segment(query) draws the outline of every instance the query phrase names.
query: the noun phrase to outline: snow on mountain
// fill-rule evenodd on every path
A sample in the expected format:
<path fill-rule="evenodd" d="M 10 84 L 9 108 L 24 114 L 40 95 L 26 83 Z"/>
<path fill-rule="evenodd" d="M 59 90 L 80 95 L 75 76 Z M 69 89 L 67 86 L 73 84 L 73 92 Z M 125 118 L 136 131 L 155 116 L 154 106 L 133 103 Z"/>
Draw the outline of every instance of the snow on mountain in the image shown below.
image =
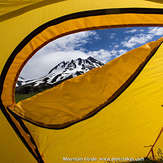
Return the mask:
<path fill-rule="evenodd" d="M 23 77 L 19 77 L 17 83 L 16 82 L 16 87 L 17 87 L 21 86 L 25 84 L 25 79 Z"/>
<path fill-rule="evenodd" d="M 72 78 L 85 73 L 94 68 L 104 65 L 103 63 L 97 60 L 92 57 L 88 57 L 87 59 L 83 59 L 79 58 L 74 60 L 73 59 L 69 61 L 64 61 L 60 63 L 50 70 L 47 75 L 38 79 L 28 80 L 23 79 L 25 78 L 19 77 L 17 82 L 16 85 L 16 92 L 19 93 L 26 93 L 38 91 L 41 91 L 45 89 L 50 88 L 60 83 L 65 80 Z"/>

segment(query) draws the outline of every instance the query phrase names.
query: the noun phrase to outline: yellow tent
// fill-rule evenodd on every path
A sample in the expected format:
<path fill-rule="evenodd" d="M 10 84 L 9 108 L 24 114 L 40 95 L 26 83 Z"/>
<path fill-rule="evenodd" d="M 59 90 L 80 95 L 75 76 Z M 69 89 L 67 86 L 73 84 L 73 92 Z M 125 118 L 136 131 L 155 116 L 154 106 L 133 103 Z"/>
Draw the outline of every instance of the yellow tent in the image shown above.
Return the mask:
<path fill-rule="evenodd" d="M 163 38 L 133 50 L 99 68 L 94 69 L 85 74 L 66 81 L 59 85 L 36 95 L 30 98 L 23 100 L 16 104 L 14 96 L 16 80 L 21 70 L 27 61 L 41 48 L 51 41 L 63 36 L 80 31 L 107 28 L 127 27 L 136 26 L 163 26 L 163 4 L 162 0 L 105 0 L 95 1 L 83 0 L 80 1 L 72 0 L 0 0 L 0 32 L 1 36 L 0 71 L 0 90 L 1 96 L 0 129 L 1 133 L 0 146 L 0 158 L 2 163 L 44 163 L 58 163 L 79 161 L 88 162 L 102 162 L 119 160 L 120 162 L 135 159 L 149 158 L 158 160 L 163 158 L 163 139 L 162 130 L 163 104 L 162 100 L 163 94 Z"/>

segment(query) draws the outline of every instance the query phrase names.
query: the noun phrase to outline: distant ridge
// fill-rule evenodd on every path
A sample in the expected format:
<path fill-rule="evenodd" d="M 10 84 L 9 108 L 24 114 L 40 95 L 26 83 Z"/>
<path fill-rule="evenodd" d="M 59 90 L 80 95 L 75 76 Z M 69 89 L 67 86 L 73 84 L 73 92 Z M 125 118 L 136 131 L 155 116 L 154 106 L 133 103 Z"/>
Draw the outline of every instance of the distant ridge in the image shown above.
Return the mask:
<path fill-rule="evenodd" d="M 64 81 L 71 78 L 78 76 L 85 73 L 94 68 L 105 65 L 103 63 L 97 60 L 92 57 L 88 57 L 87 59 L 78 58 L 74 60 L 73 59 L 69 61 L 63 61 L 50 70 L 45 76 L 40 78 L 31 80 L 27 80 L 22 77 L 19 77 L 17 82 L 16 85 L 16 93 L 20 93 L 25 94 L 35 92 L 39 92 L 43 90 L 47 89 L 59 84 Z"/>

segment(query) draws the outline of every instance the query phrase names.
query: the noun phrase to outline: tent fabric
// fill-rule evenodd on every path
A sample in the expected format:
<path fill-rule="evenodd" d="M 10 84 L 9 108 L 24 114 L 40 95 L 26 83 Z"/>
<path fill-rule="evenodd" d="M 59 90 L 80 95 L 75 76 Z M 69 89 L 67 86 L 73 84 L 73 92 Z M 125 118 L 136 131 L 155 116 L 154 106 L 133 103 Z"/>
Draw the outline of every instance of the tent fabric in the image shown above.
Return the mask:
<path fill-rule="evenodd" d="M 34 140 L 33 139 L 33 138 L 30 133 L 28 129 L 24 124 L 22 120 L 18 118 L 17 117 L 16 115 L 11 113 L 8 110 L 4 111 L 3 109 L 3 114 L 5 111 L 5 115 L 7 115 L 7 117 L 11 125 L 16 132 L 19 136 L 24 144 L 32 155 L 33 155 L 36 160 L 41 163 L 42 161 L 42 159 L 39 152 Z"/>
<path fill-rule="evenodd" d="M 0 20 L 4 20 L 20 15 L 25 13 L 31 10 L 33 10 L 38 8 L 43 7 L 47 5 L 54 4 L 59 3 L 57 2 L 61 2 L 63 3 L 61 4 L 66 4 L 67 6 L 68 2 L 62 2 L 66 0 L 52 0 L 54 1 L 48 0 L 1 0 L 0 3 Z M 136 0 L 134 3 L 130 0 L 126 0 L 125 3 L 125 5 L 132 6 L 134 5 L 144 7 L 148 6 L 149 7 L 154 8 L 152 7 L 160 8 L 161 5 L 158 3 L 161 3 L 160 0 L 154 0 L 152 3 L 152 0 L 144 1 L 146 0 L 140 1 L 142 0 Z M 124 3 L 119 2 L 119 6 L 115 0 L 115 2 L 111 1 L 109 1 L 111 7 L 109 8 L 120 6 L 123 4 L 124 6 Z M 88 2 L 80 2 L 80 5 L 84 5 L 87 6 L 91 4 Z M 72 1 L 70 3 L 74 4 L 74 1 L 70 0 Z M 96 4 L 96 7 L 98 7 L 98 4 Z M 105 2 L 104 0 L 103 2 Z M 76 6 L 76 3 L 75 4 Z M 69 7 L 70 9 L 70 6 Z"/>
<path fill-rule="evenodd" d="M 156 49 L 163 41 L 163 39 L 157 40 L 159 41 L 149 43 L 143 46 L 133 50 L 115 59 L 101 67 L 92 70 L 84 74 L 74 78 L 68 80 L 54 87 L 25 100 L 21 101 L 17 104 L 11 105 L 10 109 L 23 118 L 44 127 L 58 128 L 62 128 L 81 120 L 85 118 L 90 116 L 101 109 L 107 104 L 113 101 L 129 84 L 137 75 L 148 61 L 153 54 Z"/>
<path fill-rule="evenodd" d="M 43 0 L 1 0 L 0 3 L 0 16 L 4 16 L 4 15 L 16 10 L 18 10 L 18 9 L 26 7 L 31 5 L 32 4 L 38 3 L 39 2 Z"/>
<path fill-rule="evenodd" d="M 34 9 L 37 8 L 48 5 L 54 3 L 56 3 L 63 0 L 52 0 L 54 1 L 48 0 L 1 0 L 0 3 L 0 21 L 1 21 L 17 16 Z"/>
<path fill-rule="evenodd" d="M 32 153 L 33 151 L 34 155 L 37 155 L 35 151 L 35 147 L 36 148 L 31 141 L 30 135 L 28 134 L 27 133 L 22 127 L 20 123 L 19 124 L 19 120 L 18 122 L 14 116 L 13 116 L 8 112 L 9 115 L 12 121 L 16 127 L 20 132 L 20 133 L 25 140 L 27 142 L 28 142 L 29 145 L 32 150 Z"/>
<path fill-rule="evenodd" d="M 162 85 L 163 77 L 163 43 L 155 54 L 137 77 L 125 91 L 114 101 L 92 117 L 61 130 L 54 130 L 38 127 L 27 122 L 25 123 L 29 128 L 36 141 L 40 151 L 43 155 L 45 162 L 51 163 L 55 162 L 62 163 L 64 158 L 93 158 L 91 157 L 100 158 L 131 158 L 138 159 L 146 157 L 159 134 L 163 124 L 162 120 L 163 114 L 162 105 L 163 83 Z M 158 141 L 162 142 L 162 134 Z M 162 151 L 162 143 L 158 146 Z M 157 156 L 157 149 L 155 154 Z M 89 162 L 88 160 L 83 162 Z"/>
<path fill-rule="evenodd" d="M 0 130 L 1 134 L 0 139 L 0 162 L 7 163 L 22 163 L 20 162 L 27 163 L 35 163 L 37 162 L 35 158 L 31 155 L 24 145 L 19 139 L 12 128 L 9 124 L 7 120 L 4 116 L 2 112 L 0 112 L 0 123 L 1 121 Z"/>
<path fill-rule="evenodd" d="M 161 97 L 161 81 L 162 68 L 160 50 L 154 56 L 136 79 L 114 102 L 107 106 L 97 114 L 91 118 L 76 124 L 68 128 L 61 130 L 53 130 L 40 128 L 25 121 L 24 122 L 34 140 L 33 144 L 26 136 L 28 136 L 19 125 L 20 116 L 16 121 L 12 116 L 7 109 L 15 104 L 14 95 L 14 89 L 17 77 L 26 62 L 41 48 L 51 41 L 68 34 L 86 30 L 106 28 L 126 27 L 133 26 L 163 26 L 163 5 L 162 0 L 127 0 L 123 1 L 119 0 L 107 0 L 93 1 L 84 0 L 80 1 L 72 0 L 4 0 L 0 0 L 0 34 L 1 38 L 0 69 L 0 92 L 1 96 L 0 103 L 0 107 L 3 113 L 0 113 L 0 120 L 1 124 L 0 129 L 2 132 L 0 142 L 0 152 L 1 162 L 28 162 L 32 163 L 37 162 L 41 163 L 40 159 L 35 160 L 18 138 L 22 138 L 18 133 L 22 134 L 31 150 L 35 147 L 35 141 L 38 148 L 37 154 L 41 156 L 47 163 L 63 163 L 62 156 L 85 156 L 132 157 L 137 158 L 146 156 L 150 149 L 146 146 L 144 149 L 143 145 L 151 145 L 156 138 L 162 126 L 161 121 L 162 113 L 160 109 Z M 17 137 L 8 123 L 7 119 L 11 125 L 17 125 Z M 153 66 L 155 67 L 149 71 L 151 83 L 148 80 L 148 74 L 147 69 Z M 135 120 L 137 116 L 140 118 L 139 123 Z M 146 98 L 149 95 L 149 102 L 148 104 Z M 133 87 L 136 83 L 138 89 Z M 117 144 L 121 141 L 121 146 Z M 141 89 L 143 93 L 139 94 Z M 133 107 L 132 111 L 129 105 Z M 131 103 L 127 103 L 126 99 Z M 122 114 L 127 112 L 130 114 Z M 150 89 L 147 89 L 150 84 Z M 34 154 L 37 151 L 33 150 Z"/>

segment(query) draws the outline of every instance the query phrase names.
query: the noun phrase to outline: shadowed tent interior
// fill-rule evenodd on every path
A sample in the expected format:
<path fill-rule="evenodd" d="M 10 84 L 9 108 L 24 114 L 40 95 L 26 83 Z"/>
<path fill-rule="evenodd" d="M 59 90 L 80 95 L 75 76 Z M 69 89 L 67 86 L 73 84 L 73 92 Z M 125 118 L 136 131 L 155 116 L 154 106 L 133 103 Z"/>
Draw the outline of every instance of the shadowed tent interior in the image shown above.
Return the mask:
<path fill-rule="evenodd" d="M 159 0 L 148 0 L 146 1 L 150 1 L 158 3 L 163 4 L 163 2 Z"/>
<path fill-rule="evenodd" d="M 25 1 L 27 0 L 23 1 L 24 0 L 20 1 L 11 0 L 9 1 L 4 0 L 0 2 L 0 21 L 3 21 L 19 15 L 24 14 L 24 13 L 34 9 L 37 8 L 48 5 L 54 3 L 60 2 L 61 1 L 65 1 L 63 0 L 45 0 L 47 1 L 43 0 L 33 0 Z"/>
<path fill-rule="evenodd" d="M 120 0 L 115 1 L 111 0 L 92 1 L 60 0 L 55 1 L 35 0 L 21 1 L 9 0 L 0 2 L 0 32 L 3 39 L 1 43 L 0 78 L 1 107 L 0 120 L 1 123 L 0 128 L 1 132 L 0 149 L 1 162 L 8 163 L 12 162 L 35 163 L 61 163 L 65 162 L 62 158 L 85 158 L 129 158 L 138 159 L 147 158 L 155 160 L 160 160 L 163 156 L 162 152 L 163 148 L 162 129 L 163 125 L 162 121 L 163 113 L 162 107 L 163 87 L 163 39 L 148 43 L 121 56 L 115 59 L 103 66 L 92 70 L 85 74 L 66 81 L 55 87 L 21 101 L 16 104 L 14 95 L 16 81 L 23 67 L 30 58 L 41 48 L 53 40 L 66 35 L 82 31 L 97 29 L 139 26 L 163 26 L 163 5 L 161 0 L 126 0 L 125 2 Z M 104 88 L 100 90 L 101 85 Z M 97 159 L 96 162 L 102 162 Z"/>

